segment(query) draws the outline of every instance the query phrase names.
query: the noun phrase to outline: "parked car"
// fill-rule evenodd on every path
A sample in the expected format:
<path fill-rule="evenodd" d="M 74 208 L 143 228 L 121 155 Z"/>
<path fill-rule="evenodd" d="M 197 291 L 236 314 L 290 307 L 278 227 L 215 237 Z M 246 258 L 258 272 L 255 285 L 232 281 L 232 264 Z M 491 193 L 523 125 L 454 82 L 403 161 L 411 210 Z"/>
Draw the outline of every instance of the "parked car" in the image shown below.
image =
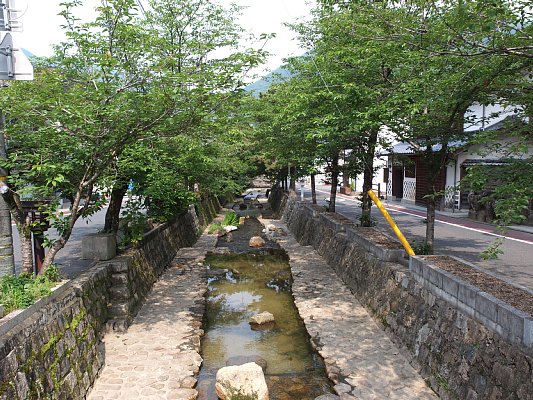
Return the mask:
<path fill-rule="evenodd" d="M 261 191 L 257 191 L 251 190 L 244 195 L 244 200 L 250 200 L 248 201 L 255 200 L 264 195 Z"/>

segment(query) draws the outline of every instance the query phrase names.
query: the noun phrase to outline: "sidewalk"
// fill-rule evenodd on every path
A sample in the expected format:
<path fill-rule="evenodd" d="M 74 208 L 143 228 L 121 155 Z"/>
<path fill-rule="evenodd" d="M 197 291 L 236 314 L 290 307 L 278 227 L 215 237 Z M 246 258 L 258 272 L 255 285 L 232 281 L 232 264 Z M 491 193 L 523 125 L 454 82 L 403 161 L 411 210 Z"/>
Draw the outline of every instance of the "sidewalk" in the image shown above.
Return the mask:
<path fill-rule="evenodd" d="M 493 228 L 498 228 L 495 224 L 488 223 L 470 219 L 468 211 L 464 210 L 444 211 L 436 210 L 436 215 L 449 217 L 451 218 L 464 219 L 470 222 L 482 225 L 489 226 Z M 389 200 L 382 200 L 382 202 L 387 208 L 398 209 L 403 209 L 420 212 L 426 215 L 426 210 L 424 207 L 413 204 L 409 204 L 401 203 L 397 201 Z M 506 228 L 513 230 L 528 233 L 533 235 L 533 226 L 521 225 L 511 225 Z"/>
<path fill-rule="evenodd" d="M 502 235 L 515 239 L 527 242 L 533 245 L 533 226 L 515 225 L 507 227 L 507 231 L 502 234 L 497 226 L 493 224 L 477 221 L 469 218 L 467 210 L 445 211 L 436 210 L 436 221 L 454 224 L 463 227 L 494 235 Z M 426 208 L 419 205 L 402 203 L 392 200 L 381 200 L 384 205 L 387 209 L 416 216 L 422 218 L 426 218 Z M 359 203 L 356 195 L 345 195 L 337 192 L 337 199 L 343 199 Z M 327 194 L 327 198 L 330 194 L 320 189 L 317 189 L 319 203 L 324 199 L 322 196 Z M 306 192 L 306 199 L 310 199 L 310 194 Z"/>
<path fill-rule="evenodd" d="M 197 264 L 203 260 L 205 253 L 214 248 L 217 236 L 204 234 L 192 248 L 181 249 L 171 265 L 156 282 L 134 322 L 124 334 L 109 333 L 104 337 L 105 355 L 105 366 L 87 398 L 93 400 L 121 399 L 125 400 L 140 399 L 154 399 L 193 400 L 197 398 L 196 379 L 202 360 L 200 353 L 200 338 L 203 333 L 201 327 L 204 310 L 204 295 L 207 289 L 207 279 L 205 275 L 205 267 Z"/>

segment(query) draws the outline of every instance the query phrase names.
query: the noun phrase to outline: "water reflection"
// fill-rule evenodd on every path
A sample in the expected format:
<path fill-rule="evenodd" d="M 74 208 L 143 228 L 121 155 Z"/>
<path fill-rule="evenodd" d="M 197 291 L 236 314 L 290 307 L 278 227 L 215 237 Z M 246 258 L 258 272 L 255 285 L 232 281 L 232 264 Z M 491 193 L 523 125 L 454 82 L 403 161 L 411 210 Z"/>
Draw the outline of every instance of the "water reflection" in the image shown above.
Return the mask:
<path fill-rule="evenodd" d="M 271 399 L 313 399 L 321 394 L 331 393 L 329 382 L 325 376 L 323 364 L 320 358 L 312 351 L 305 328 L 299 317 L 290 291 L 292 280 L 289 267 L 285 258 L 278 256 L 249 255 L 212 256 L 205 261 L 209 264 L 209 285 L 206 314 L 204 318 L 205 335 L 202 341 L 202 356 L 204 360 L 198 383 L 199 399 L 207 400 L 218 399 L 214 393 L 214 377 L 218 369 L 226 366 L 228 360 L 240 357 L 258 357 L 266 362 L 266 375 Z M 275 315 L 275 324 L 270 330 L 253 330 L 248 322 L 250 317 L 265 310 Z"/>

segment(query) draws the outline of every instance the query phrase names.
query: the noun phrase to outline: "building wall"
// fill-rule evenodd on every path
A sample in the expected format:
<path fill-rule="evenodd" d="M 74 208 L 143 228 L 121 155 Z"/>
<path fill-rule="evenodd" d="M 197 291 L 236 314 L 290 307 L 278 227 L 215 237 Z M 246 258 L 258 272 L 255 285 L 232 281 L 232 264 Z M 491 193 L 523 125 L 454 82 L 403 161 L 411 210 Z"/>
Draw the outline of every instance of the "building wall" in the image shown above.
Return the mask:
<path fill-rule="evenodd" d="M 461 178 L 465 172 L 461 170 L 464 163 L 468 161 L 479 160 L 479 161 L 488 160 L 498 160 L 508 156 L 507 149 L 516 143 L 516 139 L 509 137 L 502 137 L 497 141 L 501 148 L 499 151 L 490 149 L 491 144 L 484 145 L 478 144 L 470 146 L 463 150 L 459 151 L 455 154 L 447 165 L 446 170 L 446 188 L 448 192 L 446 203 L 446 208 L 451 208 L 455 202 L 455 209 L 468 209 L 469 206 L 464 192 L 462 196 L 460 190 L 454 190 L 460 183 Z M 524 159 L 529 157 L 533 157 L 533 145 L 530 145 L 527 152 L 518 155 L 518 158 Z"/>

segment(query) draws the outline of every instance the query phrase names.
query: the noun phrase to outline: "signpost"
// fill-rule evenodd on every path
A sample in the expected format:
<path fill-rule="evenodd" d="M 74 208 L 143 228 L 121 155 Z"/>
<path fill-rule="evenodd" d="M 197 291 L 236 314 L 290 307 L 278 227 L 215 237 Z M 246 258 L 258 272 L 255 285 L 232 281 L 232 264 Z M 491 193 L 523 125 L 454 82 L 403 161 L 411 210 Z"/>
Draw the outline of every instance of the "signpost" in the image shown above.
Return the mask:
<path fill-rule="evenodd" d="M 0 80 L 33 80 L 33 66 L 21 50 L 16 44 L 11 33 L 0 32 Z"/>

